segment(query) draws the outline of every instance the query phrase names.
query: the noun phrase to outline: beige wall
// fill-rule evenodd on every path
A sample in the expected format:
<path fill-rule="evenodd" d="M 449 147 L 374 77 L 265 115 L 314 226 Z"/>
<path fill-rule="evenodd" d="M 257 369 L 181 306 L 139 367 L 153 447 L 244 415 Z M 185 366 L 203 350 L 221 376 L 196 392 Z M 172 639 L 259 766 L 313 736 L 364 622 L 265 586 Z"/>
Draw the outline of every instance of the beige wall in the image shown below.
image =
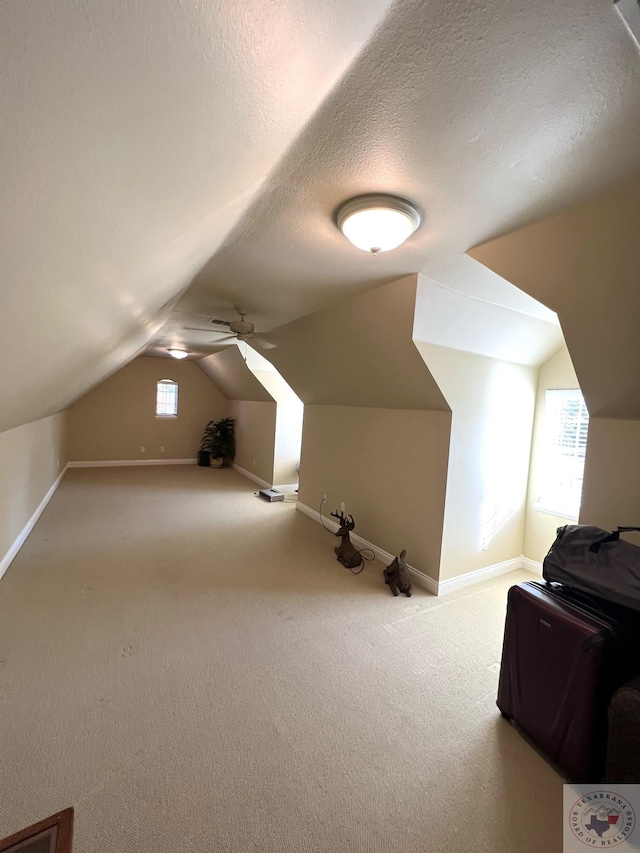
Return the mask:
<path fill-rule="evenodd" d="M 334 510 L 344 501 L 357 520 L 357 534 L 391 554 L 407 548 L 409 563 L 434 579 L 438 578 L 450 419 L 447 403 L 412 341 L 418 276 L 411 275 L 345 299 L 327 309 L 295 321 L 269 333 L 269 341 L 276 346 L 262 351 L 304 404 L 299 500 L 316 511 L 324 492 L 329 496 L 329 509 Z"/>
<path fill-rule="evenodd" d="M 274 485 L 274 453 L 276 422 L 276 402 L 229 400 L 229 415 L 235 419 L 236 439 L 236 451 L 235 464 L 263 480 L 270 485 Z"/>
<path fill-rule="evenodd" d="M 264 352 L 304 404 L 373 407 L 448 411 L 447 403 L 412 342 L 418 275 L 411 275 L 342 300 L 329 308 L 295 321 L 269 333 L 269 340 L 277 346 Z"/>
<path fill-rule="evenodd" d="M 273 483 L 277 485 L 291 485 L 298 483 L 298 474 L 296 466 L 300 462 L 304 407 L 301 401 L 273 366 L 270 370 L 253 369 L 255 375 L 276 401 L 276 416 L 274 458 Z"/>
<path fill-rule="evenodd" d="M 223 349 L 196 362 L 197 366 L 203 371 L 228 399 L 272 402 L 273 399 L 249 368 L 238 346 L 234 344 L 229 344 Z M 248 348 L 247 354 L 250 355 L 252 349 Z"/>
<path fill-rule="evenodd" d="M 534 368 L 445 347 L 416 341 L 416 345 L 452 409 L 452 419 L 440 575 L 440 581 L 521 557 L 526 494 L 534 410 L 536 373 Z"/>
<path fill-rule="evenodd" d="M 639 247 L 640 181 L 597 197 L 470 250 L 468 254 L 557 312 L 590 416 L 640 420 L 640 335 L 637 330 L 640 313 L 640 252 Z"/>
<path fill-rule="evenodd" d="M 632 182 L 615 191 L 591 199 L 473 249 L 469 254 L 558 313 L 568 349 L 591 417 L 584 480 L 580 521 L 605 526 L 632 523 L 639 518 L 638 494 L 640 446 L 640 336 L 637 323 L 640 316 L 640 256 L 638 236 L 640 217 L 640 182 Z M 541 554 L 541 539 L 533 553 Z"/>
<path fill-rule="evenodd" d="M 612 529 L 618 526 L 632 526 L 640 524 L 640 422 L 633 420 L 620 420 L 591 418 L 590 422 L 580 518 L 581 523 L 597 525 L 605 529 Z M 629 537 L 638 544 L 637 534 Z"/>
<path fill-rule="evenodd" d="M 542 464 L 541 455 L 543 451 L 545 394 L 548 389 L 579 389 L 578 380 L 567 348 L 566 345 L 539 367 L 536 397 L 536 409 L 533 434 L 523 547 L 523 556 L 541 564 L 556 536 L 557 527 L 576 521 L 536 509 L 533 505 L 540 495 Z"/>
<path fill-rule="evenodd" d="M 61 413 L 0 433 L 0 576 L 4 573 L 13 555 L 11 549 L 15 542 L 66 464 L 65 435 L 66 413 Z"/>
<path fill-rule="evenodd" d="M 275 484 L 284 485 L 294 485 L 298 483 L 299 478 L 297 470 L 301 459 L 301 448 L 304 408 L 302 403 L 293 393 L 289 395 L 284 395 L 278 400 L 277 407 L 275 448 L 274 479 Z"/>
<path fill-rule="evenodd" d="M 194 363 L 140 356 L 68 409 L 68 456 L 71 461 L 93 461 L 195 458 L 200 445 L 202 431 L 207 422 L 227 415 L 228 402 L 217 388 Z M 156 418 L 155 413 L 157 381 L 167 378 L 179 383 L 178 417 L 174 419 Z"/>
<path fill-rule="evenodd" d="M 223 392 L 229 398 L 229 415 L 236 420 L 236 453 L 235 464 L 269 484 L 274 486 L 274 459 L 276 436 L 276 402 L 249 367 L 243 354 L 236 345 L 229 345 L 218 352 L 200 360 L 198 364 L 202 370 Z M 249 347 L 245 355 L 251 356 L 252 351 Z"/>
<path fill-rule="evenodd" d="M 341 502 L 345 502 L 347 512 L 354 515 L 357 534 L 395 556 L 405 547 L 409 563 L 437 581 L 441 546 L 450 422 L 450 413 L 409 410 L 307 405 L 305 409 L 299 501 L 317 512 L 323 495 L 327 493 L 326 514 L 339 508 Z M 336 543 L 327 536 L 328 554 Z"/>

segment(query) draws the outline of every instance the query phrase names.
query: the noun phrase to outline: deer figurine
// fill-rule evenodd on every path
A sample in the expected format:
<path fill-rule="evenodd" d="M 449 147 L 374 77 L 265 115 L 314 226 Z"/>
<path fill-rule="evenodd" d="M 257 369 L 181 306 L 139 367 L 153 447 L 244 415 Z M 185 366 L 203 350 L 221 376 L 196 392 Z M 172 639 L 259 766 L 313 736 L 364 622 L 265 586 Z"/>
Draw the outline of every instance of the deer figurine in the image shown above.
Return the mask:
<path fill-rule="evenodd" d="M 406 556 L 406 550 L 403 550 L 383 572 L 386 584 L 389 586 L 394 596 L 397 596 L 401 592 L 405 594 L 409 597 L 411 596 L 411 585 L 409 571 L 405 560 Z"/>
<path fill-rule="evenodd" d="M 337 556 L 337 560 L 344 566 L 351 569 L 356 567 L 362 564 L 363 560 L 362 556 L 350 541 L 349 534 L 355 527 L 355 522 L 352 515 L 346 516 L 341 512 L 332 512 L 331 516 L 339 520 L 339 528 L 335 535 L 342 540 L 340 546 L 336 546 L 334 550 Z"/>

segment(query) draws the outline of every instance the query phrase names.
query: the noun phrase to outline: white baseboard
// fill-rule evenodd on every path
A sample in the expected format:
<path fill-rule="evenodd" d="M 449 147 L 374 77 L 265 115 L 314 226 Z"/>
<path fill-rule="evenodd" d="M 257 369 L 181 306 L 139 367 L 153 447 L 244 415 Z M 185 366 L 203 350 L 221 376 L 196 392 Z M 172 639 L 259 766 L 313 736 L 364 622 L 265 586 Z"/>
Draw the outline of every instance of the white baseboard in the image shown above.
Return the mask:
<path fill-rule="evenodd" d="M 185 459 L 150 459 L 128 460 L 108 460 L 86 461 L 72 461 L 67 464 L 69 468 L 117 467 L 140 466 L 177 465 L 197 464 L 197 459 L 193 458 Z"/>
<path fill-rule="evenodd" d="M 393 555 L 385 551 L 374 544 L 369 542 L 356 534 L 351 533 L 350 537 L 353 544 L 358 550 L 369 549 L 375 554 L 375 559 L 387 566 L 394 560 L 396 555 Z M 321 523 L 333 533 L 337 532 L 339 525 L 333 519 L 322 516 L 322 520 L 319 512 L 299 502 L 298 502 L 295 508 L 319 523 Z M 433 594 L 437 595 L 438 585 L 436 581 L 408 564 L 409 570 L 415 583 L 424 588 Z"/>
<path fill-rule="evenodd" d="M 270 484 L 251 472 L 245 469 L 238 465 L 234 462 L 231 466 L 233 469 L 243 476 L 251 480 L 261 486 L 261 488 L 272 488 L 271 484 Z"/>
<path fill-rule="evenodd" d="M 26 540 L 32 530 L 57 489 L 70 463 L 67 463 L 47 492 L 27 523 L 0 562 L 0 579 L 4 575 L 13 560 Z"/>
<path fill-rule="evenodd" d="M 495 564 L 454 577 L 450 579 L 438 582 L 438 594 L 440 595 L 448 593 L 513 571 L 522 568 L 522 558 L 518 557 Z"/>
<path fill-rule="evenodd" d="M 521 561 L 521 568 L 531 572 L 537 575 L 542 576 L 542 570 L 543 568 L 542 563 L 533 560 L 522 556 Z"/>
<path fill-rule="evenodd" d="M 524 568 L 541 575 L 541 564 L 523 557 L 517 557 L 512 559 L 485 567 L 444 581 L 436 581 L 414 567 L 408 566 L 415 583 L 437 596 L 445 594 L 518 569 Z M 369 548 L 375 553 L 376 559 L 386 565 L 390 564 L 395 557 L 375 545 L 352 533 L 351 540 L 358 549 Z M 321 522 L 320 513 L 303 504 L 298 501 L 297 509 L 317 522 Z M 322 523 L 333 533 L 337 532 L 339 525 L 332 518 L 322 515 Z"/>
<path fill-rule="evenodd" d="M 432 594 L 438 596 L 438 583 L 430 577 L 413 567 L 407 564 L 408 567 L 414 582 L 419 586 L 425 589 Z M 395 558 L 390 555 L 389 556 L 391 561 Z"/>

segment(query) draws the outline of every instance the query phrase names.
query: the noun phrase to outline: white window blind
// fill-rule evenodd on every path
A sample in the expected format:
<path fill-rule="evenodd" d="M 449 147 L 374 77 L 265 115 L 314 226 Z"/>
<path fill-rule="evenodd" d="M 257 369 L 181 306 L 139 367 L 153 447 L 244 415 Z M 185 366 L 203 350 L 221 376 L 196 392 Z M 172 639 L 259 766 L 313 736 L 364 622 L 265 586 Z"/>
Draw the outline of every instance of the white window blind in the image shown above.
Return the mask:
<path fill-rule="evenodd" d="M 537 508 L 568 517 L 578 519 L 581 500 L 583 476 L 588 434 L 589 415 L 580 390 L 570 390 L 547 390 L 545 398 L 543 459 L 541 483 L 542 487 L 541 492 L 535 504 Z"/>
<path fill-rule="evenodd" d="M 156 412 L 156 417 L 176 417 L 178 412 L 178 386 L 176 382 L 164 378 L 157 383 Z"/>

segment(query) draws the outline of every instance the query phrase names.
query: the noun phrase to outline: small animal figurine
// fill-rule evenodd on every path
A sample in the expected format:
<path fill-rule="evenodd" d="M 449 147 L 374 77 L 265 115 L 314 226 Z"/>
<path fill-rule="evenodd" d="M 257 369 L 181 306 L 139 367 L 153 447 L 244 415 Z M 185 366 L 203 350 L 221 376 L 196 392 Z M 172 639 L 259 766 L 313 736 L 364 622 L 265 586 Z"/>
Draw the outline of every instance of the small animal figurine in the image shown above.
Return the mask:
<path fill-rule="evenodd" d="M 401 592 L 405 594 L 409 597 L 411 596 L 411 584 L 409 571 L 405 560 L 406 556 L 406 550 L 402 550 L 399 556 L 397 556 L 389 566 L 383 570 L 385 582 L 390 588 L 395 597 Z"/>
<path fill-rule="evenodd" d="M 352 515 L 346 516 L 341 512 L 332 512 L 331 516 L 339 520 L 339 528 L 335 535 L 342 538 L 340 546 L 336 546 L 334 550 L 340 563 L 347 568 L 353 569 L 363 564 L 363 557 L 350 541 L 349 534 L 355 527 L 355 522 Z"/>

